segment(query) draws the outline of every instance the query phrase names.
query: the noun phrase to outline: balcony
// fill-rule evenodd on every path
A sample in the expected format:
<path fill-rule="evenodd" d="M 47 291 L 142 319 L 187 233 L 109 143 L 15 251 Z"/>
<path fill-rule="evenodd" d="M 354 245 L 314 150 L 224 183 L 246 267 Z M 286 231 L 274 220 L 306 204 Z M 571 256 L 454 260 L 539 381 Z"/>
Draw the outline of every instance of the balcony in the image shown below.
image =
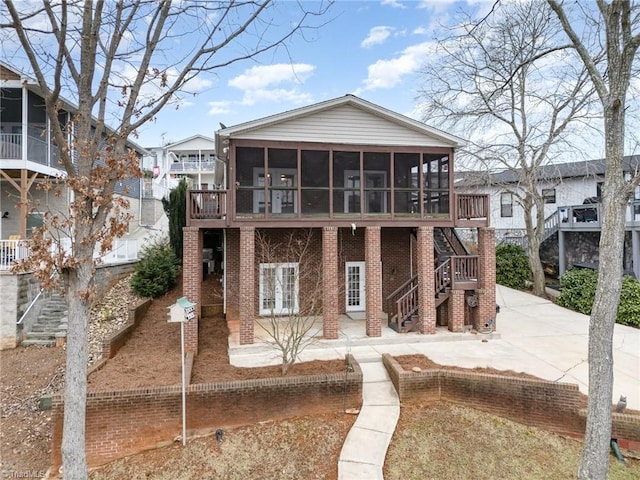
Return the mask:
<path fill-rule="evenodd" d="M 214 173 L 216 161 L 206 161 L 182 161 L 171 163 L 170 168 L 170 173 L 174 174 L 178 174 L 182 173 L 186 174 L 193 173 Z"/>
<path fill-rule="evenodd" d="M 265 215 L 264 210 L 260 204 L 256 214 L 238 214 L 229 203 L 227 190 L 189 190 L 187 201 L 187 217 L 189 225 L 195 225 L 217 227 L 229 226 L 233 223 L 250 221 L 261 222 L 278 222 L 284 227 L 286 223 L 298 222 L 308 224 L 314 220 L 320 224 L 340 224 L 350 225 L 354 220 L 398 226 L 414 226 L 416 221 L 425 220 L 438 221 L 442 223 L 452 223 L 448 215 L 435 217 L 425 210 L 422 218 L 419 212 L 413 213 L 399 212 L 395 213 L 387 212 L 379 213 L 374 215 L 361 212 L 346 213 L 340 209 L 332 214 L 328 210 L 323 213 L 314 212 L 306 215 L 304 211 L 298 214 L 295 208 L 297 195 L 295 189 L 289 192 L 293 199 L 293 210 L 289 213 L 271 211 L 269 215 Z M 456 209 L 454 217 L 455 226 L 479 227 L 489 225 L 489 200 L 488 195 L 454 195 L 454 205 Z"/>
<path fill-rule="evenodd" d="M 41 165 L 57 169 L 61 168 L 59 161 L 59 152 L 58 147 L 52 144 L 42 137 L 42 127 L 31 126 L 28 128 L 27 141 L 27 156 L 23 159 L 23 135 L 19 133 L 0 133 L 0 160 L 13 160 L 34 162 Z"/>
<path fill-rule="evenodd" d="M 564 206 L 557 209 L 558 229 L 562 230 L 585 231 L 600 231 L 602 224 L 602 203 L 600 203 Z M 625 211 L 625 228 L 632 230 L 640 230 L 640 199 L 636 199 L 628 203 Z"/>

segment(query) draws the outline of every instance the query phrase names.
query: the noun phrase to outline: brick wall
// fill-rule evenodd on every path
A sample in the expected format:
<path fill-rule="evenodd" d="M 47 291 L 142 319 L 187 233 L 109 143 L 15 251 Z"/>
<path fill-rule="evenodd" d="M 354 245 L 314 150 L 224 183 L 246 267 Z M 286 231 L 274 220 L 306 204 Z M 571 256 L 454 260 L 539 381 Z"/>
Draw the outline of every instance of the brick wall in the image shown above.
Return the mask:
<path fill-rule="evenodd" d="M 337 227 L 324 227 L 322 235 L 323 293 L 323 336 L 327 339 L 338 339 L 338 328 L 339 302 L 337 301 L 339 296 L 338 271 L 338 231 Z"/>
<path fill-rule="evenodd" d="M 418 309 L 420 328 L 420 333 L 434 334 L 436 330 L 436 315 L 435 300 L 434 277 L 435 276 L 433 226 L 420 226 L 418 230 L 416 243 L 418 264 L 416 270 L 418 277 L 419 311 Z"/>
<path fill-rule="evenodd" d="M 201 315 L 202 296 L 201 295 L 203 264 L 202 250 L 203 242 L 203 235 L 199 227 L 183 227 L 183 295 L 190 301 L 196 303 L 196 318 L 190 321 L 185 323 L 184 329 L 185 339 L 185 350 L 197 353 L 198 345 L 198 332 L 199 326 L 198 322 Z"/>
<path fill-rule="evenodd" d="M 483 332 L 491 331 L 496 329 L 496 301 L 495 286 L 496 282 L 495 263 L 495 230 L 491 227 L 481 227 L 478 231 L 479 267 L 479 287 L 477 291 L 478 297 L 478 305 L 476 313 L 474 326 L 478 331 Z"/>
<path fill-rule="evenodd" d="M 256 263 L 255 256 L 255 229 L 252 227 L 242 227 L 240 230 L 239 253 L 239 307 L 240 329 L 240 344 L 249 344 L 253 343 L 254 337 L 254 323 L 256 307 L 255 302 L 256 297 L 255 292 L 255 267 Z"/>
<path fill-rule="evenodd" d="M 465 290 L 450 290 L 450 297 L 448 301 L 447 317 L 448 325 L 448 329 L 453 332 L 461 332 L 464 330 L 465 320 Z"/>
<path fill-rule="evenodd" d="M 383 354 L 383 361 L 402 403 L 442 401 L 465 405 L 522 423 L 576 436 L 583 435 L 586 422 L 586 397 L 580 393 L 577 385 L 534 379 L 485 374 L 476 372 L 440 369 L 431 369 L 420 372 L 405 371 L 391 355 Z M 613 420 L 613 436 L 618 438 L 620 446 L 640 451 L 640 417 L 626 414 L 615 414 Z"/>
<path fill-rule="evenodd" d="M 240 241 L 239 229 L 228 229 L 226 232 L 226 250 L 225 273 L 226 297 L 226 320 L 235 321 L 239 320 L 239 273 L 240 269 L 239 248 L 239 239 Z"/>
<path fill-rule="evenodd" d="M 362 373 L 357 362 L 351 357 L 352 373 L 343 373 L 224 382 L 209 384 L 190 385 L 187 390 L 187 425 L 188 435 L 211 432 L 216 429 L 318 413 L 340 412 L 347 408 L 360 408 L 362 396 Z M 123 391 L 88 393 L 87 398 L 86 431 L 86 449 L 88 466 L 95 466 L 148 449 L 169 443 L 182 432 L 181 415 L 181 386 L 167 386 L 135 389 Z M 55 396 L 52 403 L 53 428 L 52 449 L 52 466 L 55 472 L 61 464 L 61 450 L 63 405 L 61 396 Z"/>
<path fill-rule="evenodd" d="M 372 337 L 381 337 L 382 290 L 382 282 L 381 231 L 379 226 L 366 227 L 365 236 L 365 250 L 366 292 L 366 335 Z"/>

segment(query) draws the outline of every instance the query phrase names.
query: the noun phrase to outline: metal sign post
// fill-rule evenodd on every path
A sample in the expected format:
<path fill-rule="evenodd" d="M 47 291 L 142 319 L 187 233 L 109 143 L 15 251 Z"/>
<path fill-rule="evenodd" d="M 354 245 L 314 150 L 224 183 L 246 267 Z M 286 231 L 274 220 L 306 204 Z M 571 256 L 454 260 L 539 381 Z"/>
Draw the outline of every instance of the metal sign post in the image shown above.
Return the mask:
<path fill-rule="evenodd" d="M 181 326 L 181 372 L 182 394 L 182 442 L 183 446 L 186 446 L 186 388 L 185 365 L 185 355 L 184 348 L 185 344 L 184 339 L 184 323 L 194 318 L 195 318 L 195 308 L 196 304 L 188 301 L 187 297 L 181 297 L 175 304 L 169 307 L 169 322 L 179 322 Z"/>

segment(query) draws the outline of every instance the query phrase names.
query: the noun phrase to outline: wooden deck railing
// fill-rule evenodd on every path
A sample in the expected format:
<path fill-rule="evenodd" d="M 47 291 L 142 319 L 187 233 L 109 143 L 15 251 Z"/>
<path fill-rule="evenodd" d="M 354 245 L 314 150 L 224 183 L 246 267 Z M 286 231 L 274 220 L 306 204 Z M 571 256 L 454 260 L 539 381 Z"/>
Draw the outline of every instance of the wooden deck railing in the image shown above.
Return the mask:
<path fill-rule="evenodd" d="M 484 194 L 456 194 L 456 218 L 468 220 L 485 219 L 488 221 L 490 215 L 489 206 L 489 196 Z"/>
<path fill-rule="evenodd" d="M 188 207 L 187 218 L 196 219 L 225 219 L 227 214 L 227 192 L 222 190 L 188 190 Z"/>
<path fill-rule="evenodd" d="M 452 263 L 452 273 L 453 279 L 452 284 L 452 288 L 465 287 L 469 286 L 469 284 L 473 283 L 477 284 L 478 280 L 479 258 L 478 256 L 469 256 L 455 256 L 451 257 Z"/>

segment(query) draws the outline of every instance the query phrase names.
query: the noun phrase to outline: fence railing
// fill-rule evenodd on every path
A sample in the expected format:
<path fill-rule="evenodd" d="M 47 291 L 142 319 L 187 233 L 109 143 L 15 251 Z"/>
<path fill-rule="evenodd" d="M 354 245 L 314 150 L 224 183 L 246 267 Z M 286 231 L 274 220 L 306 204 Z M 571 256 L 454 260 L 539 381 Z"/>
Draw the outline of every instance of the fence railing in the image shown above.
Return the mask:
<path fill-rule="evenodd" d="M 21 239 L 19 240 L 0 240 L 0 270 L 10 270 L 15 261 L 30 257 L 30 249 L 26 240 Z M 138 241 L 134 239 L 118 239 L 113 241 L 113 249 L 100 258 L 103 263 L 114 263 L 137 260 L 139 250 Z M 71 239 L 67 238 L 63 238 L 56 244 L 52 247 L 58 249 L 66 255 L 72 255 L 72 246 Z M 96 250 L 93 257 L 97 260 L 100 256 Z"/>
<path fill-rule="evenodd" d="M 15 261 L 20 260 L 29 256 L 30 250 L 25 240 L 0 240 L 0 270 L 8 270 L 11 268 Z"/>
<path fill-rule="evenodd" d="M 188 190 L 189 193 L 187 218 L 196 219 L 222 219 L 226 218 L 227 210 L 226 200 L 227 198 L 226 191 L 222 190 Z"/>
<path fill-rule="evenodd" d="M 477 219 L 489 219 L 490 214 L 489 207 L 489 196 L 485 194 L 456 194 L 456 215 L 457 219 L 466 219 L 470 220 Z"/>

